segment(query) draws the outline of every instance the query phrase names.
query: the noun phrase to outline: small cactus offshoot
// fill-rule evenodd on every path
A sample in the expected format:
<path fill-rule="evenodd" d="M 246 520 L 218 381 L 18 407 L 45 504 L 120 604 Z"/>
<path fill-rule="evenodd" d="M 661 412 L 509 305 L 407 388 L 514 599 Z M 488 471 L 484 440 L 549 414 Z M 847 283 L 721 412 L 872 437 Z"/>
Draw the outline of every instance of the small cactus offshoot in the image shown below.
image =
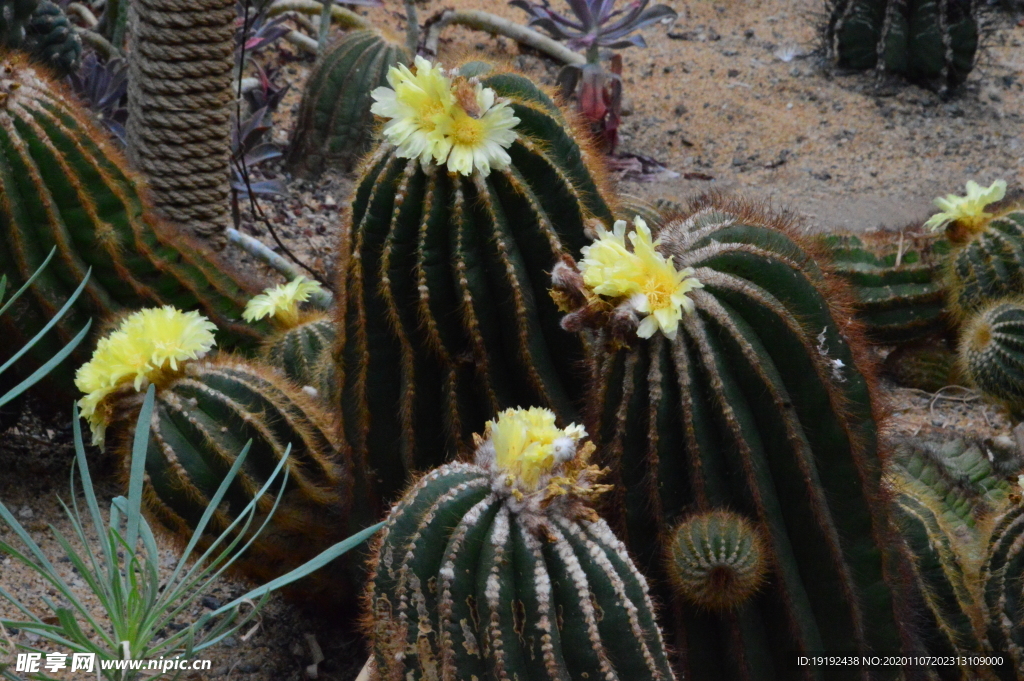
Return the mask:
<path fill-rule="evenodd" d="M 716 610 L 726 610 L 736 608 L 757 592 L 764 582 L 768 569 L 769 554 L 759 531 L 752 522 L 740 515 L 729 511 L 718 510 L 694 515 L 682 521 L 672 532 L 666 559 L 667 569 L 673 589 L 681 596 L 697 605 Z"/>
<path fill-rule="evenodd" d="M 544 409 L 507 409 L 487 424 L 484 437 L 477 437 L 474 463 L 451 463 L 420 478 L 393 509 L 377 545 L 368 592 L 368 633 L 372 642 L 376 672 L 380 679 L 477 679 L 481 681 L 524 679 L 667 681 L 674 679 L 643 576 L 633 565 L 624 546 L 590 506 L 590 501 L 608 488 L 595 482 L 602 472 L 588 461 L 594 446 L 580 443 L 586 432 L 579 426 L 556 427 L 554 413 Z"/>

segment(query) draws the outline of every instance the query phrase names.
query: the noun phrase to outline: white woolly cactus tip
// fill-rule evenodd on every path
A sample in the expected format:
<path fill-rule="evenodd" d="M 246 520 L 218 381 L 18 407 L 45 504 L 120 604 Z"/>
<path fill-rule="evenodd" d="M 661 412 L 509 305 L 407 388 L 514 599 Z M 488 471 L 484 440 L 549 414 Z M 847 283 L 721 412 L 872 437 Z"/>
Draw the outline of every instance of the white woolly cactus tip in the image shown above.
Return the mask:
<path fill-rule="evenodd" d="M 507 409 L 499 413 L 497 419 L 486 423 L 484 436 L 474 435 L 476 454 L 475 463 L 493 473 L 495 491 L 509 495 L 520 501 L 532 496 L 543 504 L 552 498 L 564 495 L 590 497 L 609 489 L 604 485 L 594 485 L 593 481 L 604 472 L 589 463 L 589 458 L 594 448 L 593 443 L 579 444 L 587 435 L 583 427 L 574 423 L 563 429 L 556 426 L 554 413 L 547 409 L 533 407 L 528 409 Z"/>
<path fill-rule="evenodd" d="M 582 249 L 583 259 L 578 263 L 584 284 L 597 295 L 619 300 L 643 318 L 635 332 L 642 338 L 649 338 L 659 331 L 670 339 L 674 339 L 684 313 L 693 313 L 694 303 L 687 295 L 690 291 L 703 287 L 691 268 L 678 269 L 673 265 L 671 256 L 666 257 L 656 250 L 661 240 L 655 241 L 645 221 L 638 215 L 633 222 L 634 230 L 628 234 L 630 247 L 626 245 L 627 223 L 622 220 L 616 221 L 611 232 L 599 227 L 597 241 Z"/>
<path fill-rule="evenodd" d="M 313 294 L 323 290 L 320 284 L 316 281 L 308 280 L 303 276 L 299 276 L 289 283 L 268 288 L 261 294 L 254 297 L 247 303 L 242 315 L 245 320 L 251 323 L 268 316 L 272 318 L 274 322 L 286 328 L 290 328 L 299 322 L 299 303 L 306 302 Z"/>
<path fill-rule="evenodd" d="M 76 374 L 75 385 L 86 395 L 78 402 L 82 415 L 90 422 L 94 444 L 102 445 L 106 425 L 111 415 L 101 405 L 103 399 L 121 385 L 132 382 L 136 391 L 141 390 L 151 382 L 159 382 L 164 375 L 179 371 L 181 362 L 202 358 L 215 344 L 213 333 L 217 327 L 198 312 L 183 312 L 171 306 L 140 310 L 125 318 L 116 330 L 99 341 L 91 359 L 79 368 Z"/>
<path fill-rule="evenodd" d="M 469 176 L 475 171 L 486 177 L 493 169 L 508 168 L 511 159 L 505 150 L 518 138 L 513 128 L 520 122 L 506 101 L 499 99 L 493 89 L 484 87 L 476 80 L 448 74 L 438 65 L 416 56 L 413 71 L 403 64 L 390 68 L 387 78 L 391 87 L 379 87 L 370 94 L 376 102 L 371 106 L 371 112 L 388 120 L 383 129 L 385 138 L 397 147 L 397 155 L 402 158 L 417 158 L 424 164 L 432 162 L 447 166 L 449 171 Z"/>
<path fill-rule="evenodd" d="M 983 188 L 974 181 L 968 181 L 965 187 L 967 192 L 966 196 L 959 196 L 952 194 L 934 199 L 934 204 L 942 210 L 925 222 L 924 226 L 932 230 L 937 230 L 951 223 L 958 223 L 969 229 L 974 229 L 981 226 L 993 216 L 984 210 L 989 204 L 1002 200 L 1005 196 L 1007 185 L 1006 180 L 996 180 L 988 188 Z"/>

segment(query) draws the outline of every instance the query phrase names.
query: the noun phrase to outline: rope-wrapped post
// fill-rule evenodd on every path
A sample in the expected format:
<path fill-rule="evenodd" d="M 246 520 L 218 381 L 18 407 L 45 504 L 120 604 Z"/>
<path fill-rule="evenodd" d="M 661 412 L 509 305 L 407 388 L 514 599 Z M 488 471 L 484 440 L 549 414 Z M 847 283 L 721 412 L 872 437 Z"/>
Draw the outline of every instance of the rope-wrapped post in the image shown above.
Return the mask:
<path fill-rule="evenodd" d="M 149 180 L 155 205 L 165 217 L 196 234 L 212 238 L 217 245 L 224 245 L 224 231 L 230 224 L 229 199 L 231 115 L 234 102 L 233 83 L 235 0 L 134 0 L 130 3 L 129 23 L 132 45 L 129 73 L 127 134 L 129 159 Z"/>

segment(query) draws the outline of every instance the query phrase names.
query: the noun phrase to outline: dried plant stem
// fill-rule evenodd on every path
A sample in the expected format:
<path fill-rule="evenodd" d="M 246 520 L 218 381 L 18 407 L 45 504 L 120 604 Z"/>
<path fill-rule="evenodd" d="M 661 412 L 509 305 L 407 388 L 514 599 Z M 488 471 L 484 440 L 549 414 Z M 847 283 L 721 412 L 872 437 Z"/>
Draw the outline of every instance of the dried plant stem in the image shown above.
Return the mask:
<path fill-rule="evenodd" d="M 275 0 L 266 13 L 271 17 L 287 12 L 292 11 L 312 16 L 319 16 L 323 10 L 323 4 L 314 0 Z M 332 19 L 340 26 L 346 28 L 373 28 L 372 22 L 352 11 L 339 6 L 335 5 L 330 9 Z"/>
<path fill-rule="evenodd" d="M 91 29 L 96 27 L 99 21 L 91 10 L 80 2 L 70 2 L 67 7 L 67 13 L 75 15 L 81 19 L 86 25 L 86 27 Z"/>
<path fill-rule="evenodd" d="M 97 32 L 86 28 L 78 27 L 77 32 L 83 43 L 94 49 L 108 59 L 119 56 L 121 56 L 120 51 L 113 46 L 104 36 Z"/>
<path fill-rule="evenodd" d="M 226 232 L 228 243 L 233 244 L 258 260 L 264 263 L 291 281 L 302 274 L 298 268 L 283 257 L 272 250 L 260 241 L 233 228 L 228 228 Z M 333 300 L 332 294 L 325 289 L 310 296 L 314 303 L 324 307 L 329 306 Z"/>
<path fill-rule="evenodd" d="M 334 0 L 323 0 L 321 13 L 317 47 L 318 52 L 322 52 L 327 43 L 328 36 L 330 31 L 331 19 L 331 10 L 334 5 Z"/>
<path fill-rule="evenodd" d="M 415 0 L 405 0 L 406 24 L 406 34 L 407 50 L 411 56 L 416 56 L 419 47 L 420 35 L 420 30 L 418 22 L 418 13 L 415 4 Z"/>
<path fill-rule="evenodd" d="M 426 30 L 422 51 L 427 57 L 436 57 L 440 33 L 443 29 L 451 25 L 461 25 L 478 30 L 507 37 L 519 43 L 537 50 L 565 64 L 584 64 L 586 60 L 583 56 L 569 49 L 560 43 L 534 30 L 487 12 L 475 10 L 457 10 L 447 9 L 431 17 L 424 25 Z"/>
<path fill-rule="evenodd" d="M 284 36 L 284 39 L 303 50 L 314 54 L 318 54 L 318 42 L 298 31 L 292 30 Z"/>

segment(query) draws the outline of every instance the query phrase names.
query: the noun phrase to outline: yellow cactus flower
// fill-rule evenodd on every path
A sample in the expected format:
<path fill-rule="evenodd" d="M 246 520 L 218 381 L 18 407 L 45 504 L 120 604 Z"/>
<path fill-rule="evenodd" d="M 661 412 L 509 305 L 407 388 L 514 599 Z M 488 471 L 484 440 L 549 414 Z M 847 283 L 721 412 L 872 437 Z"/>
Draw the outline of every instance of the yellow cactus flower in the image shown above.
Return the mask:
<path fill-rule="evenodd" d="M 471 84 L 463 81 L 458 86 L 461 91 L 457 98 L 458 104 L 450 109 L 450 116 L 440 119 L 438 128 L 450 143 L 450 150 L 447 160 L 448 170 L 468 176 L 476 170 L 486 177 L 492 168 L 506 169 L 512 160 L 505 150 L 516 140 L 517 136 L 513 129 L 520 121 L 506 102 L 499 102 L 493 89 L 485 88 L 479 83 Z"/>
<path fill-rule="evenodd" d="M 323 290 L 320 284 L 315 281 L 308 280 L 303 276 L 299 276 L 287 284 L 268 288 L 261 294 L 254 297 L 247 303 L 242 315 L 244 319 L 250 323 L 269 316 L 277 323 L 286 328 L 296 325 L 299 320 L 299 313 L 298 304 L 307 301 L 312 294 Z"/>
<path fill-rule="evenodd" d="M 637 216 L 634 225 L 636 230 L 629 235 L 635 255 L 643 265 L 644 276 L 640 284 L 640 290 L 630 298 L 630 302 L 639 313 L 646 315 L 637 329 L 637 335 L 642 338 L 650 338 L 659 329 L 668 339 L 674 339 L 684 311 L 688 314 L 694 312 L 694 303 L 686 294 L 703 286 L 694 276 L 693 268 L 676 269 L 672 262 L 672 256 L 666 257 L 654 249 L 657 243 L 652 241 L 651 232 L 643 220 Z"/>
<path fill-rule="evenodd" d="M 506 473 L 527 490 L 537 490 L 541 485 L 543 476 L 551 473 L 575 456 L 578 441 L 587 436 L 584 427 L 574 424 L 562 430 L 556 426 L 554 413 L 547 409 L 533 407 L 528 409 L 507 409 L 499 413 L 497 419 L 486 423 L 484 439 L 492 444 L 494 449 L 494 462 L 498 469 Z"/>
<path fill-rule="evenodd" d="M 494 169 L 506 169 L 511 161 L 506 149 L 518 138 L 513 128 L 520 122 L 506 101 L 499 101 L 494 90 L 461 77 L 449 78 L 441 67 L 421 57 L 415 57 L 415 72 L 403 65 L 392 67 L 387 76 L 390 87 L 379 87 L 370 94 L 375 101 L 370 111 L 389 120 L 382 131 L 388 141 L 396 146 L 399 158 L 417 158 L 423 163 L 447 164 L 448 170 L 468 176 L 477 171 L 486 176 Z"/>
<path fill-rule="evenodd" d="M 1007 184 L 1005 180 L 997 180 L 987 188 L 983 188 L 974 181 L 967 181 L 966 186 L 967 195 L 962 197 L 952 194 L 934 199 L 934 204 L 943 211 L 934 215 L 925 222 L 924 226 L 932 230 L 936 230 L 945 226 L 950 223 L 957 222 L 969 229 L 978 228 L 993 216 L 984 210 L 986 206 L 1002 199 L 1005 195 Z"/>
<path fill-rule="evenodd" d="M 182 312 L 170 306 L 142 310 L 127 317 L 114 332 L 99 341 L 91 359 L 77 370 L 75 384 L 86 395 L 78 401 L 82 415 L 88 420 L 92 429 L 94 444 L 102 444 L 107 417 L 100 408 L 102 400 L 119 386 L 131 381 L 137 391 L 164 373 L 178 371 L 180 362 L 203 357 L 215 344 L 213 333 L 215 325 L 197 312 Z"/>
<path fill-rule="evenodd" d="M 645 221 L 637 215 L 634 221 L 634 229 L 628 236 L 632 251 L 625 245 L 626 223 L 622 221 L 615 222 L 612 232 L 601 231 L 593 244 L 582 249 L 583 257 L 579 264 L 585 285 L 598 295 L 619 299 L 626 298 L 629 305 L 638 313 L 644 317 L 636 331 L 640 338 L 650 338 L 658 330 L 670 339 L 674 339 L 683 313 L 693 313 L 694 305 L 687 293 L 704 286 L 696 279 L 692 268 L 676 269 L 671 256 L 665 257 L 655 249 L 659 242 L 655 241 Z"/>
<path fill-rule="evenodd" d="M 439 64 L 435 65 L 422 57 L 417 56 L 414 61 L 414 71 L 401 64 L 390 68 L 387 78 L 390 87 L 379 87 L 372 91 L 371 95 L 375 102 L 371 107 L 371 113 L 390 119 L 383 129 L 384 136 L 398 148 L 397 155 L 402 158 L 419 158 L 423 164 L 432 160 L 443 164 L 451 147 L 450 142 L 437 129 L 438 122 L 447 117 L 455 102 L 450 81 Z"/>

